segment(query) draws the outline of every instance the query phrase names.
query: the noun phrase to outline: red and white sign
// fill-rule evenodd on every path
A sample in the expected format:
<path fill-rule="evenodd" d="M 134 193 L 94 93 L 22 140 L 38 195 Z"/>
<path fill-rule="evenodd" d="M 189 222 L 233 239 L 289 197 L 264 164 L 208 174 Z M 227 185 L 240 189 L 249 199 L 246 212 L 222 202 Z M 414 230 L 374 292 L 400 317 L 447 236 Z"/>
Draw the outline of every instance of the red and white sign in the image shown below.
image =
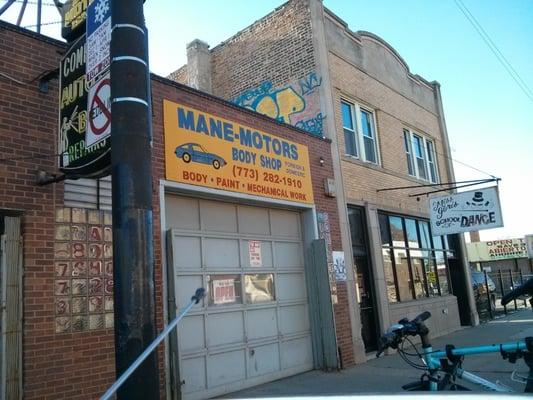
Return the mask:
<path fill-rule="evenodd" d="M 85 142 L 87 147 L 91 146 L 109 137 L 111 133 L 111 100 L 110 77 L 109 73 L 104 76 L 89 90 L 88 97 L 88 110 L 86 134 Z"/>
<path fill-rule="evenodd" d="M 253 267 L 262 267 L 261 246 L 261 242 L 259 241 L 255 241 L 251 240 L 248 242 L 249 252 L 250 266 Z"/>
<path fill-rule="evenodd" d="M 235 279 L 223 279 L 221 280 L 213 280 L 212 288 L 213 292 L 213 298 L 214 304 L 219 304 L 234 303 L 236 299 L 235 292 Z"/>

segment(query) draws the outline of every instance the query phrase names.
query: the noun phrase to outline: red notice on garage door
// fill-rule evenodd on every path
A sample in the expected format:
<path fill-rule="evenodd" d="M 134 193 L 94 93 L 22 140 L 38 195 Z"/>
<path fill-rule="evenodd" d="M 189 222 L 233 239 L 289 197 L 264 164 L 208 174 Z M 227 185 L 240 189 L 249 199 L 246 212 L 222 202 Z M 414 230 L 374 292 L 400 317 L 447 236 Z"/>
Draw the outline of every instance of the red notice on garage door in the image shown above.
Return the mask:
<path fill-rule="evenodd" d="M 234 279 L 224 279 L 220 280 L 213 280 L 212 286 L 214 303 L 219 304 L 234 303 L 236 299 L 235 292 L 235 283 Z"/>

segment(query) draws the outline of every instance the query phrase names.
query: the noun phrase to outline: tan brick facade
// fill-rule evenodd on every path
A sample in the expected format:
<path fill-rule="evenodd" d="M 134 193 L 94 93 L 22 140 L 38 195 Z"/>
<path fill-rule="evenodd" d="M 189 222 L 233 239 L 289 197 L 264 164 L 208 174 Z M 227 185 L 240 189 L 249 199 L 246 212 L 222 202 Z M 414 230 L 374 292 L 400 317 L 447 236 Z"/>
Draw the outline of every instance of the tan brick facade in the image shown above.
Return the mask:
<path fill-rule="evenodd" d="M 377 331 L 384 330 L 393 317 L 411 307 L 423 307 L 423 301 L 411 304 L 403 303 L 401 311 L 391 309 L 383 291 L 384 283 L 377 212 L 383 211 L 428 218 L 427 196 L 409 197 L 410 191 L 403 190 L 378 192 L 378 189 L 429 183 L 409 175 L 404 143 L 404 129 L 408 129 L 432 141 L 435 147 L 438 175 L 440 183 L 453 180 L 445 123 L 443 119 L 439 85 L 410 72 L 407 64 L 391 46 L 376 35 L 366 32 L 352 32 L 344 21 L 322 6 L 322 0 L 291 0 L 211 50 L 213 93 L 243 106 L 307 130 L 311 133 L 331 138 L 335 178 L 337 182 L 339 217 L 341 227 L 342 249 L 345 254 L 347 265 L 352 265 L 351 244 L 346 205 L 363 206 L 369 222 L 370 251 L 372 255 L 376 290 L 379 299 L 375 310 L 379 314 Z M 346 155 L 340 103 L 342 99 L 371 109 L 375 115 L 379 161 L 376 165 Z M 347 365 L 365 358 L 361 345 L 359 311 L 356 296 L 356 272 L 344 282 L 337 282 L 339 290 L 344 290 L 345 302 L 336 307 L 336 316 L 341 351 Z M 456 298 L 451 297 L 429 302 L 435 308 L 442 304 L 456 306 Z M 455 312 L 452 317 L 441 323 L 448 329 L 455 329 L 458 323 Z M 289 111 L 279 112 L 290 93 Z M 305 99 L 306 87 L 311 89 L 311 98 Z M 351 341 L 343 335 L 349 330 L 352 336 Z M 285 93 L 287 97 L 277 98 L 279 92 Z"/>

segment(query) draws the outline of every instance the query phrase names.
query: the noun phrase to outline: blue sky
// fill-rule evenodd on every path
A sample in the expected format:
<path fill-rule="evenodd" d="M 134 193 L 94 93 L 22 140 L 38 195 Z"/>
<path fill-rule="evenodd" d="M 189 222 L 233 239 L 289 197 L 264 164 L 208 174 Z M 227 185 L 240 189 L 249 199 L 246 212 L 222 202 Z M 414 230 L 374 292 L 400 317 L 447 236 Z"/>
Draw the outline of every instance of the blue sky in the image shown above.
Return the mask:
<path fill-rule="evenodd" d="M 522 236 L 533 232 L 533 212 L 529 209 L 533 195 L 533 102 L 521 91 L 458 8 L 454 0 L 377 0 L 372 2 L 359 0 L 324 0 L 324 5 L 347 22 L 352 30 L 365 30 L 376 34 L 390 43 L 409 65 L 411 72 L 441 83 L 443 99 L 453 158 L 501 178 L 500 191 L 505 227 L 481 232 L 482 240 Z M 150 61 L 152 71 L 165 76 L 186 62 L 186 44 L 196 38 L 206 41 L 213 47 L 285 2 L 281 0 L 263 0 L 255 2 L 243 0 L 204 0 L 186 1 L 146 0 L 145 15 L 150 37 Z M 462 0 L 467 7 L 529 87 L 533 91 L 533 0 Z M 461 180 L 484 178 L 488 176 L 455 162 L 456 179 Z M 47 7 L 42 22 L 59 21 L 59 16 L 52 7 Z M 42 33 L 58 37 L 59 25 L 53 24 L 44 28 Z M 13 21 L 16 17 L 15 10 L 1 17 Z M 23 24 L 33 24 L 29 13 Z M 0 0 L 1 7 L 7 0 Z"/>

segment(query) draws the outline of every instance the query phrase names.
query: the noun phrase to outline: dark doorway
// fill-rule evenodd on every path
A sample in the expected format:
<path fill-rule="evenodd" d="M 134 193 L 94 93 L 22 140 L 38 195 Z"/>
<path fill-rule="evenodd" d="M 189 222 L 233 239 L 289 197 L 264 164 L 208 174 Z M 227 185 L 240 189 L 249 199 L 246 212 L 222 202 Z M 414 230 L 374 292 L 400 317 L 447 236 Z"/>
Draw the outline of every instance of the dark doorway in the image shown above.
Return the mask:
<path fill-rule="evenodd" d="M 379 333 L 375 315 L 376 305 L 374 295 L 375 291 L 373 285 L 371 262 L 368 240 L 364 209 L 360 207 L 356 207 L 348 206 L 348 213 L 352 245 L 352 250 L 354 265 L 354 271 L 357 277 L 359 296 L 358 296 L 360 312 L 361 325 L 361 332 L 366 352 L 376 351 L 377 347 L 377 340 Z"/>

